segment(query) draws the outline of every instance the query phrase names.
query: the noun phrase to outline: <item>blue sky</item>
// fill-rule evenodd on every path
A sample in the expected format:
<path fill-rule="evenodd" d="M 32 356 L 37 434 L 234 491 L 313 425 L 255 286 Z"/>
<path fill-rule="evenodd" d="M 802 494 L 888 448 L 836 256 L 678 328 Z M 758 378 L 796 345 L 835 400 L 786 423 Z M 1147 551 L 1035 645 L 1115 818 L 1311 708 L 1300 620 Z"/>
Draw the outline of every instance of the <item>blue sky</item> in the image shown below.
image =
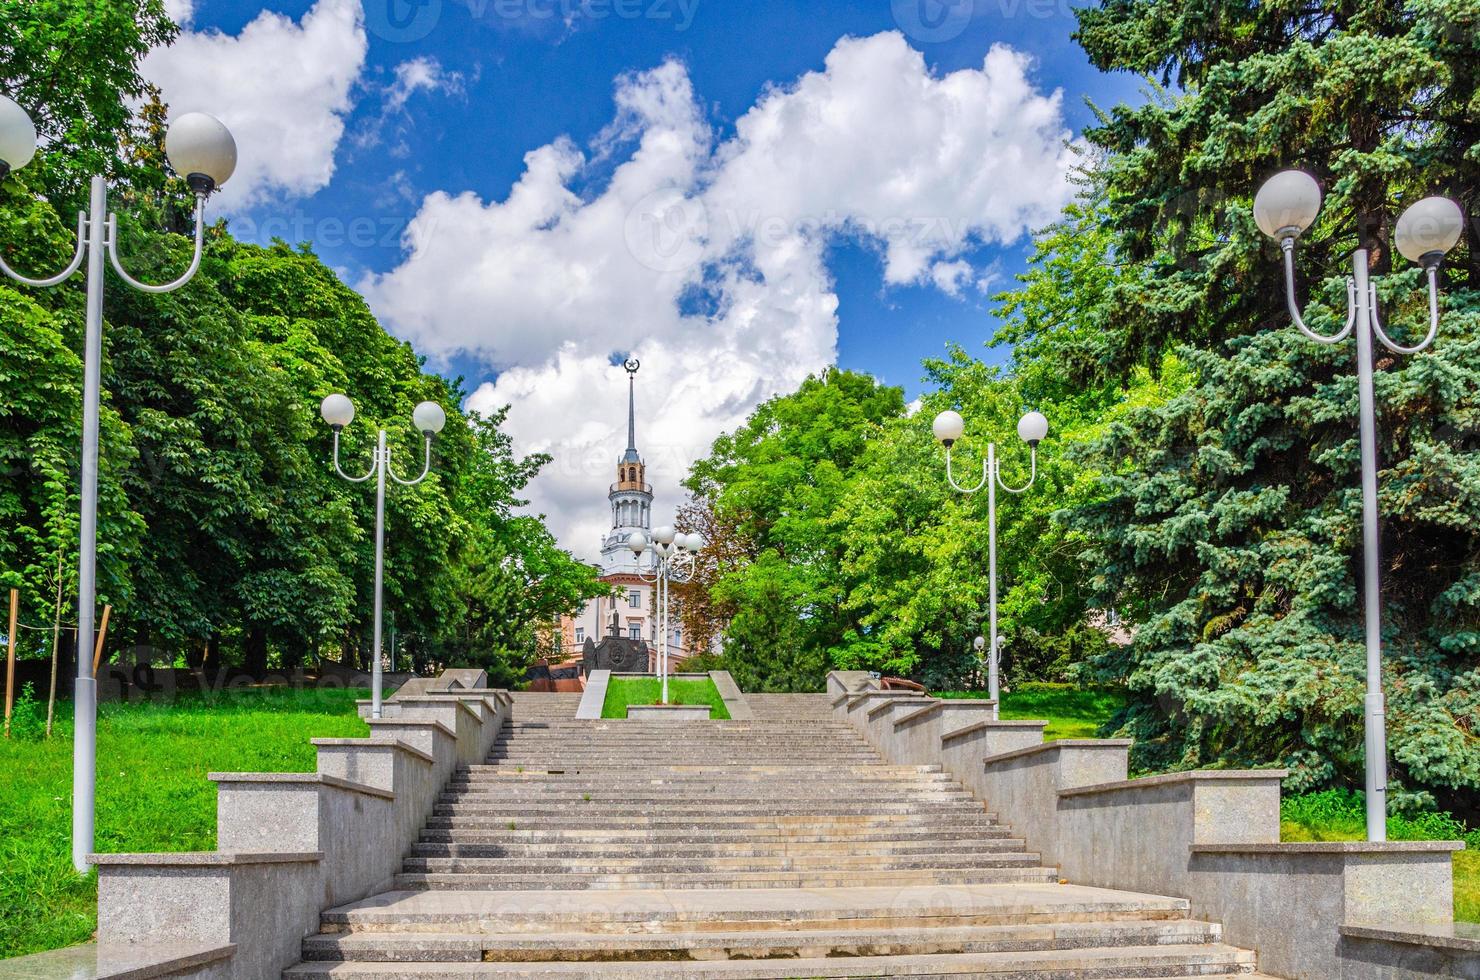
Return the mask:
<path fill-rule="evenodd" d="M 640 400 L 656 483 L 671 490 L 695 454 L 752 407 L 832 359 L 919 394 L 922 358 L 940 355 L 953 340 L 979 356 L 993 328 L 990 296 L 1025 266 L 1028 229 L 1049 221 L 1067 197 L 1061 144 L 1093 120 L 1085 98 L 1105 107 L 1139 98 L 1136 79 L 1098 74 L 1070 38 L 1075 24 L 1067 0 L 861 0 L 821 4 L 751 0 L 391 0 L 169 0 L 186 35 L 144 63 L 175 111 L 213 110 L 237 133 L 244 163 L 217 203 L 243 238 L 305 240 L 366 296 L 387 327 L 429 353 L 433 368 L 465 377 L 476 408 L 512 401 L 516 445 L 563 454 L 535 497 L 578 551 L 600 527 L 609 441 L 620 427 L 620 371 L 605 369 L 613 354 L 645 355 Z M 633 235 L 663 236 L 673 230 L 660 255 L 644 256 Z M 670 243 L 689 263 L 669 265 Z"/>

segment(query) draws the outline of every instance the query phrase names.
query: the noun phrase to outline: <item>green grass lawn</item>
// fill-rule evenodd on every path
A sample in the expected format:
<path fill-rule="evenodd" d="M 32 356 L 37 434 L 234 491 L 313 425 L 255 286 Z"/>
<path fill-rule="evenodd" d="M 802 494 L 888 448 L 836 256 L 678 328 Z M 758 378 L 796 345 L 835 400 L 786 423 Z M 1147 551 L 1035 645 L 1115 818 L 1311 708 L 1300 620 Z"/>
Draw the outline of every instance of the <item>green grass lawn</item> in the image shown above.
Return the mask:
<path fill-rule="evenodd" d="M 650 705 L 661 701 L 661 682 L 655 677 L 614 678 L 610 681 L 603 707 L 602 718 L 626 718 L 629 705 Z M 708 679 L 678 679 L 669 677 L 669 703 L 689 705 L 710 705 L 712 719 L 728 720 L 730 716 L 712 680 Z"/>
<path fill-rule="evenodd" d="M 199 696 L 181 697 L 169 703 L 103 703 L 99 712 L 96 842 L 98 852 L 208 851 L 215 848 L 216 789 L 204 776 L 211 771 L 313 771 L 317 761 L 310 737 L 365 737 L 370 729 L 356 715 L 354 701 L 369 692 L 338 690 L 233 691 L 208 701 Z M 96 875 L 78 876 L 72 871 L 70 853 L 72 745 L 70 704 L 58 705 L 58 727 L 51 741 L 40 741 L 34 726 L 16 726 L 27 737 L 0 741 L 0 768 L 5 786 L 0 802 L 0 959 L 87 941 L 96 928 Z"/>
<path fill-rule="evenodd" d="M 1048 741 L 1069 738 L 1094 738 L 1111 715 L 1123 706 L 1124 698 L 1117 690 L 1100 688 L 1082 688 L 1074 685 L 1042 682 L 1031 682 L 1011 687 L 1002 693 L 999 715 L 1003 720 L 1045 720 L 1050 722 L 1044 736 Z M 953 699 L 986 699 L 986 691 L 958 691 L 954 692 L 931 692 L 934 697 Z"/>

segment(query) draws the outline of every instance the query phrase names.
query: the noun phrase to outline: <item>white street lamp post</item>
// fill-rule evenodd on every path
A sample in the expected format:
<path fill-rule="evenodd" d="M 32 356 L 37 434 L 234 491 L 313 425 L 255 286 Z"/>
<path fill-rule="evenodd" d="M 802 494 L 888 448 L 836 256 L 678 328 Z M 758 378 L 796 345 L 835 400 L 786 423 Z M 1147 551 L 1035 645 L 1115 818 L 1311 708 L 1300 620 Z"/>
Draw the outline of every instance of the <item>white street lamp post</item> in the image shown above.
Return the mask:
<path fill-rule="evenodd" d="M 372 719 L 382 718 L 382 639 L 385 493 L 387 476 L 400 485 L 411 486 L 422 482 L 430 472 L 432 441 L 445 425 L 445 412 L 437 403 L 428 401 L 418 404 L 413 412 L 413 424 L 425 437 L 425 455 L 423 473 L 412 479 L 402 478 L 392 470 L 386 429 L 378 429 L 377 447 L 373 450 L 370 470 L 362 476 L 354 477 L 345 473 L 339 462 L 340 433 L 354 419 L 355 411 L 352 401 L 344 394 L 330 394 L 321 403 L 321 417 L 334 429 L 333 462 L 337 474 L 352 483 L 362 483 L 373 477 L 377 479 L 374 584 L 374 610 L 372 672 Z"/>
<path fill-rule="evenodd" d="M 1312 176 L 1296 169 L 1276 173 L 1259 189 L 1254 202 L 1254 219 L 1263 232 L 1280 243 L 1283 253 L 1286 303 L 1295 326 L 1306 338 L 1325 344 L 1338 344 L 1356 332 L 1363 518 L 1364 610 L 1366 653 L 1366 694 L 1364 699 L 1366 816 L 1368 841 L 1386 841 L 1387 752 L 1382 667 L 1380 545 L 1373 354 L 1373 336 L 1394 354 L 1417 354 L 1433 344 L 1439 327 L 1438 268 L 1445 254 L 1458 242 L 1464 227 L 1464 215 L 1456 202 L 1442 197 L 1428 197 L 1409 207 L 1398 220 L 1393 236 L 1399 252 L 1425 269 L 1429 299 L 1429 329 L 1423 342 L 1407 347 L 1394 342 L 1383 330 L 1379 316 L 1376 288 L 1369 278 L 1369 251 L 1365 244 L 1352 254 L 1353 274 L 1347 281 L 1348 313 L 1344 329 L 1333 335 L 1317 334 L 1306 325 L 1296 301 L 1294 255 L 1297 238 L 1314 222 L 1323 201 L 1320 187 Z"/>
<path fill-rule="evenodd" d="M 165 285 L 148 285 L 130 277 L 119 259 L 116 216 L 107 213 L 107 189 L 103 176 L 92 177 L 88 211 L 79 213 L 76 249 L 72 260 L 62 271 L 48 278 L 35 279 L 19 274 L 0 259 L 0 272 L 29 287 L 52 287 L 66 281 L 85 264 L 86 294 L 78 595 L 78 671 L 75 683 L 72 860 L 79 874 L 88 871 L 94 846 L 96 764 L 96 681 L 87 652 L 94 628 L 101 357 L 104 292 L 104 254 L 123 283 L 146 293 L 168 293 L 186 284 L 198 270 L 202 256 L 204 204 L 208 196 L 231 176 L 236 164 L 236 146 L 228 130 L 217 119 L 202 113 L 188 113 L 174 120 L 166 134 L 166 154 L 173 169 L 184 176 L 195 196 L 194 249 L 190 265 L 178 279 Z M 38 135 L 27 113 L 10 99 L 0 95 L 0 179 L 28 163 L 34 157 Z"/>
<path fill-rule="evenodd" d="M 659 635 L 658 668 L 662 686 L 662 703 L 666 705 L 669 700 L 668 685 L 669 636 L 669 587 L 672 582 L 683 584 L 691 580 L 695 570 L 695 558 L 705 545 L 703 537 L 698 533 L 678 534 L 672 526 L 664 525 L 654 530 L 654 541 L 650 543 L 643 532 L 634 532 L 628 540 L 628 547 L 638 559 L 646 552 L 652 553 L 650 574 L 643 571 L 639 560 L 638 576 L 644 581 L 654 584 L 656 595 L 655 610 Z"/>
<path fill-rule="evenodd" d="M 1012 494 L 1023 494 L 1036 483 L 1036 448 L 1048 433 L 1048 421 L 1040 412 L 1028 412 L 1018 423 L 1017 430 L 1020 438 L 1030 445 L 1031 467 L 1029 481 L 1020 487 L 1012 487 L 1002 480 L 996 444 L 989 443 L 981 481 L 975 487 L 965 488 L 956 483 L 952 469 L 951 447 L 964 435 L 965 422 L 960 414 L 948 410 L 939 414 L 933 422 L 933 433 L 946 448 L 946 472 L 949 483 L 957 491 L 968 494 L 977 493 L 984 487 L 988 490 L 989 544 L 989 635 L 988 678 L 989 695 L 994 703 L 993 720 L 999 717 L 999 663 L 1002 639 L 998 632 L 997 594 L 996 493 L 998 487 Z M 984 643 L 979 637 L 974 647 L 980 652 Z"/>

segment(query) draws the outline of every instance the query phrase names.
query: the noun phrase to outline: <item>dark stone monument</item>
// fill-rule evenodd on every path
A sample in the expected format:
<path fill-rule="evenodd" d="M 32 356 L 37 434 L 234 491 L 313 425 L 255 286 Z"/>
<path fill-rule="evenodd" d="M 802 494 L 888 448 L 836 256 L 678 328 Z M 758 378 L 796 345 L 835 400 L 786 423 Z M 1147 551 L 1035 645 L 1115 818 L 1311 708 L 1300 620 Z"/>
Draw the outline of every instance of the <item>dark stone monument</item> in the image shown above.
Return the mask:
<path fill-rule="evenodd" d="M 608 670 L 621 673 L 648 673 L 650 661 L 648 645 L 644 640 L 635 640 L 616 635 L 610 635 L 602 638 L 599 644 L 588 637 L 583 648 L 583 667 L 588 678 L 594 670 Z"/>

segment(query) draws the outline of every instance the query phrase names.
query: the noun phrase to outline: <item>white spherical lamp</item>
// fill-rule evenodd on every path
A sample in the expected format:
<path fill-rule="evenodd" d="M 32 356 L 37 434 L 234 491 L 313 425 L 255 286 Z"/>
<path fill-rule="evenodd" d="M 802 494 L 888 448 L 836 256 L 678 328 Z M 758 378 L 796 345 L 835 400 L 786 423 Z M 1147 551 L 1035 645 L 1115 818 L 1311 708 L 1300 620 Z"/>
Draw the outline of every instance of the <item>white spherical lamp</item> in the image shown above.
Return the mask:
<path fill-rule="evenodd" d="M 355 416 L 355 409 L 351 400 L 343 394 L 335 393 L 324 398 L 321 404 L 321 415 L 324 421 L 336 429 L 341 429 L 350 424 Z"/>
<path fill-rule="evenodd" d="M 1411 261 L 1426 265 L 1435 264 L 1458 243 L 1464 229 L 1464 215 L 1460 205 L 1451 199 L 1434 196 L 1418 201 L 1403 212 L 1395 225 L 1394 239 L 1398 250 Z"/>
<path fill-rule="evenodd" d="M 196 193 L 207 194 L 226 182 L 235 170 L 237 159 L 236 144 L 228 129 L 216 118 L 205 113 L 191 112 L 180 116 L 169 125 L 165 141 L 166 155 L 172 167 L 185 178 Z"/>
<path fill-rule="evenodd" d="M 654 537 L 657 542 L 666 546 L 674 543 L 676 536 L 676 530 L 670 525 L 662 525 L 655 529 L 653 533 Z"/>
<path fill-rule="evenodd" d="M 646 535 L 641 531 L 635 531 L 628 536 L 627 546 L 635 556 L 640 556 L 647 548 L 649 543 Z"/>
<path fill-rule="evenodd" d="M 1254 215 L 1259 228 L 1269 237 L 1279 240 L 1289 237 L 1297 237 L 1313 223 L 1321 208 L 1322 196 L 1319 185 L 1313 176 L 1301 170 L 1287 170 L 1276 174 L 1267 180 L 1257 193 L 1254 202 Z"/>
<path fill-rule="evenodd" d="M 17 170 L 29 163 L 34 156 L 37 145 L 37 133 L 34 124 L 24 109 L 7 97 L 0 95 L 0 180 L 11 170 Z"/>
<path fill-rule="evenodd" d="M 986 637 L 979 635 L 973 640 L 973 647 L 976 652 L 980 653 L 984 651 L 986 647 Z"/>
<path fill-rule="evenodd" d="M 417 430 L 429 438 L 441 432 L 445 426 L 446 418 L 445 411 L 437 402 L 425 401 L 417 405 L 413 412 L 413 422 Z"/>
<path fill-rule="evenodd" d="M 942 412 L 936 416 L 932 428 L 936 439 L 948 447 L 961 438 L 964 433 L 964 420 L 960 414 L 954 411 L 948 410 Z"/>
<path fill-rule="evenodd" d="M 1022 440 L 1035 447 L 1048 435 L 1049 423 L 1045 416 L 1037 411 L 1033 411 L 1024 415 L 1020 420 L 1017 427 L 1018 434 Z"/>
<path fill-rule="evenodd" d="M 686 548 L 691 552 L 697 553 L 703 550 L 706 543 L 702 535 L 696 532 L 686 534 Z"/>

